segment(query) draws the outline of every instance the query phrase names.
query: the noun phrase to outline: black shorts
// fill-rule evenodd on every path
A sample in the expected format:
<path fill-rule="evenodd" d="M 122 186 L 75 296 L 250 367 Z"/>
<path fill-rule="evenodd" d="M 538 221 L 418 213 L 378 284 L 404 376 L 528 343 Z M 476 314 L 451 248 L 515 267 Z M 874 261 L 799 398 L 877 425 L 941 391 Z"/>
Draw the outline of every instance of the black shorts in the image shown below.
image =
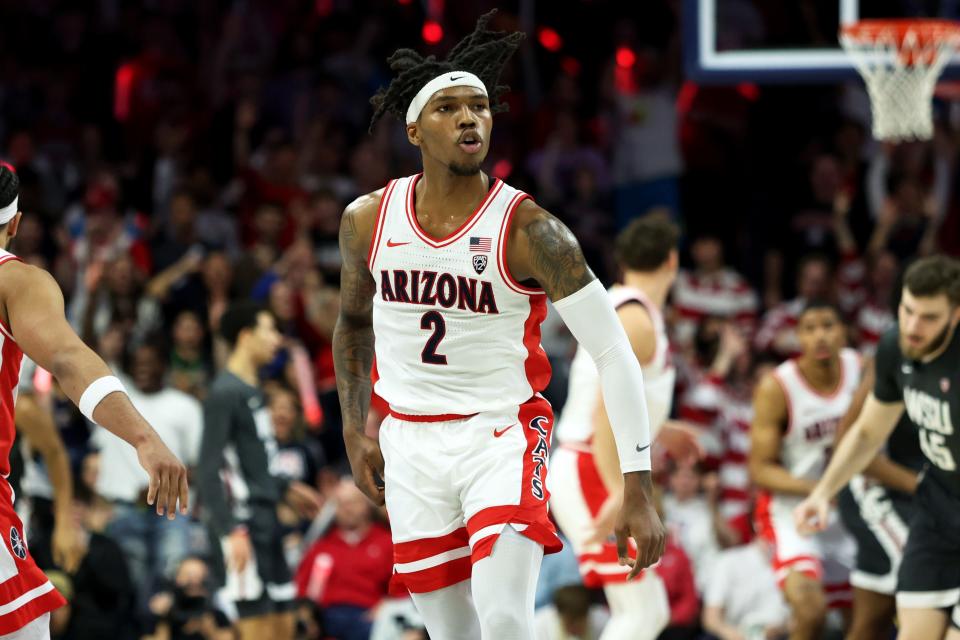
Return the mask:
<path fill-rule="evenodd" d="M 850 584 L 857 588 L 892 596 L 896 593 L 898 572 L 909 533 L 908 525 L 913 509 L 909 497 L 893 491 L 858 474 L 841 493 L 838 500 L 839 511 L 843 524 L 857 542 L 857 553 L 855 567 L 850 576 Z"/>
<path fill-rule="evenodd" d="M 269 504 L 251 506 L 251 517 L 244 522 L 248 530 L 253 550 L 253 557 L 245 570 L 241 573 L 226 569 L 224 558 L 225 551 L 222 540 L 212 540 L 214 574 L 219 579 L 223 596 L 235 604 L 239 618 L 253 617 L 292 610 L 296 593 L 291 571 L 287 563 L 283 547 L 281 526 L 277 518 L 275 505 Z"/>
<path fill-rule="evenodd" d="M 953 626 L 960 628 L 960 497 L 954 496 L 932 474 L 925 474 L 916 492 L 914 513 L 910 525 L 910 532 L 898 578 L 897 605 L 904 608 L 944 609 L 951 617 Z"/>

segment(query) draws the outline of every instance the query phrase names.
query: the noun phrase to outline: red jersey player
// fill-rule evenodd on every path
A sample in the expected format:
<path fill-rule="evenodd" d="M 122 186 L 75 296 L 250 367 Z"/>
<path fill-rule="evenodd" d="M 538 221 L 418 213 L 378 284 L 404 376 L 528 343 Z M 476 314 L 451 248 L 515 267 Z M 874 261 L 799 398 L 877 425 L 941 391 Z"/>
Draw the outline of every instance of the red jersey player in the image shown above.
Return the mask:
<path fill-rule="evenodd" d="M 756 514 L 759 535 L 765 538 L 773 550 L 773 568 L 788 603 L 793 611 L 795 624 L 790 637 L 796 640 L 820 638 L 828 607 L 847 611 L 851 605 L 849 578 L 855 552 L 855 543 L 834 514 L 831 526 L 814 538 L 801 536 L 793 520 L 793 511 L 826 468 L 840 420 L 847 411 L 860 378 L 860 360 L 857 353 L 844 347 L 845 333 L 839 311 L 830 303 L 811 300 L 800 313 L 796 331 L 803 355 L 785 362 L 758 383 L 754 401 L 755 415 L 751 428 L 752 444 L 749 456 L 749 468 L 754 482 L 762 491 L 757 501 Z"/>
<path fill-rule="evenodd" d="M 13 507 L 14 494 L 6 478 L 10 471 L 9 455 L 15 436 L 14 410 L 21 360 L 24 354 L 55 376 L 65 394 L 76 403 L 87 418 L 103 426 L 135 447 L 141 464 L 150 476 L 148 502 L 156 505 L 157 514 L 175 517 L 178 498 L 183 514 L 188 509 L 186 470 L 131 404 L 119 380 L 113 376 L 105 363 L 79 339 L 65 319 L 63 297 L 57 284 L 47 272 L 22 262 L 5 249 L 16 234 L 22 213 L 18 209 L 19 179 L 9 168 L 0 166 L 0 248 L 0 303 L 0 599 L 0 634 L 5 638 L 49 638 L 49 613 L 65 602 L 30 556 L 23 533 L 23 526 Z"/>

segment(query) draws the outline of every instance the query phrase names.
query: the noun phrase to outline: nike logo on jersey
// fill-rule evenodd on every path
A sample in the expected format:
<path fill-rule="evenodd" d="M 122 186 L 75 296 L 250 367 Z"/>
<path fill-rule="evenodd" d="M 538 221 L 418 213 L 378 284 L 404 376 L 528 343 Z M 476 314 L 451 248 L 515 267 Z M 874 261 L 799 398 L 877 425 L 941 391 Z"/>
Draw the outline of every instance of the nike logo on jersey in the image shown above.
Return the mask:
<path fill-rule="evenodd" d="M 387 244 L 388 247 L 396 247 L 410 244 L 410 242 L 393 242 L 392 239 L 388 239 Z"/>
<path fill-rule="evenodd" d="M 642 452 L 650 447 L 650 444 L 647 445 L 641 448 L 639 444 L 636 445 L 636 451 L 639 452 L 637 453 Z"/>
<path fill-rule="evenodd" d="M 502 429 L 494 429 L 494 437 L 498 438 L 500 437 L 514 426 L 516 426 L 515 424 L 509 426 Z"/>

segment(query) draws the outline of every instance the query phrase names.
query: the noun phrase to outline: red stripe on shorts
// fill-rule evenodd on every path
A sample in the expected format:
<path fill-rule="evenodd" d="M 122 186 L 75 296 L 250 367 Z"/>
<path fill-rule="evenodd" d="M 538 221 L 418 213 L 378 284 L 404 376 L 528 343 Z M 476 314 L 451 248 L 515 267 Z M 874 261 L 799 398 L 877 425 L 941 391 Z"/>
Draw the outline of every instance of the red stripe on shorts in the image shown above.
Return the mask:
<path fill-rule="evenodd" d="M 444 588 L 466 580 L 470 578 L 472 566 L 470 556 L 464 557 L 418 571 L 407 573 L 394 573 L 391 580 L 393 587 L 398 583 L 404 585 L 411 593 L 424 593 Z"/>
<path fill-rule="evenodd" d="M 577 459 L 577 468 L 579 483 L 583 497 L 591 516 L 596 517 L 609 496 L 608 492 L 600 475 L 592 453 L 578 452 Z"/>
<path fill-rule="evenodd" d="M 443 536 L 397 543 L 394 544 L 394 562 L 398 564 L 404 564 L 425 559 L 441 553 L 468 546 L 469 537 L 465 526 Z"/>
<path fill-rule="evenodd" d="M 444 422 L 468 419 L 478 414 L 449 414 L 427 415 L 405 414 L 396 411 L 390 408 L 389 415 L 397 419 L 409 422 L 416 422 L 427 423 Z"/>

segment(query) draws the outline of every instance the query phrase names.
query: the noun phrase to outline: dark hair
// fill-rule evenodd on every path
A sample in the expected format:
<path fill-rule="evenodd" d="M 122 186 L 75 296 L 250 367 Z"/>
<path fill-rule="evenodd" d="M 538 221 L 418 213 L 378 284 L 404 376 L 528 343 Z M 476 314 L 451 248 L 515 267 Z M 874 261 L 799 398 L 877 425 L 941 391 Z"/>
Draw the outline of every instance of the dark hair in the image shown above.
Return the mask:
<path fill-rule="evenodd" d="M 240 334 L 243 330 L 254 329 L 257 325 L 260 313 L 271 313 L 267 308 L 260 304 L 249 300 L 243 300 L 231 304 L 224 313 L 220 321 L 219 333 L 229 344 L 231 348 L 235 347 Z"/>
<path fill-rule="evenodd" d="M 10 167 L 4 163 L 0 163 L 0 208 L 8 206 L 18 196 L 20 183 L 19 179 L 15 171 Z"/>
<path fill-rule="evenodd" d="M 569 585 L 557 588 L 554 592 L 552 599 L 558 613 L 562 616 L 571 616 L 579 618 L 587 616 L 591 603 L 591 596 L 589 591 L 584 587 L 580 585 Z"/>
<path fill-rule="evenodd" d="M 10 165 L 4 163 L 0 163 L 0 208 L 5 207 L 12 203 L 19 193 L 20 180 L 17 174 Z M 6 229 L 10 222 L 0 224 L 0 232 Z"/>
<path fill-rule="evenodd" d="M 797 276 L 799 277 L 807 266 L 813 263 L 821 263 L 826 267 L 828 271 L 833 271 L 833 264 L 829 257 L 822 253 L 814 252 L 802 256 L 797 263 L 796 272 Z"/>
<path fill-rule="evenodd" d="M 96 500 L 96 495 L 92 489 L 86 485 L 79 476 L 74 478 L 73 485 L 73 497 L 76 502 L 88 507 L 93 506 Z M 92 451 L 88 453 L 98 453 L 100 452 Z"/>
<path fill-rule="evenodd" d="M 478 76 L 487 88 L 492 112 L 504 111 L 507 107 L 499 102 L 499 98 L 509 87 L 497 84 L 504 65 L 525 37 L 521 31 L 510 33 L 486 30 L 486 26 L 497 10 L 492 10 L 479 18 L 473 32 L 460 41 L 450 52 L 445 60 L 438 60 L 432 55 L 425 58 L 414 50 L 407 48 L 398 49 L 387 60 L 396 76 L 386 88 L 381 88 L 371 99 L 374 110 L 370 125 L 370 130 L 384 114 L 390 113 L 404 121 L 408 107 L 421 88 L 434 78 L 446 72 L 455 71 L 466 71 Z"/>
<path fill-rule="evenodd" d="M 960 304 L 960 263 L 957 259 L 940 254 L 919 259 L 907 269 L 904 278 L 904 287 L 913 295 L 919 297 L 930 297 L 945 294 L 950 304 L 955 306 Z"/>
<path fill-rule="evenodd" d="M 137 351 L 146 348 L 152 350 L 159 360 L 162 368 L 164 371 L 169 367 L 168 355 L 170 351 L 167 339 L 165 335 L 158 331 L 148 335 L 129 349 L 125 351 L 123 358 L 123 368 L 126 373 L 132 374 L 135 356 Z"/>
<path fill-rule="evenodd" d="M 844 319 L 839 307 L 832 301 L 822 298 L 813 298 L 805 302 L 804 306 L 799 315 L 798 319 L 803 317 L 807 312 L 818 310 L 832 310 L 840 322 L 842 323 Z"/>
<path fill-rule="evenodd" d="M 672 222 L 658 215 L 652 215 L 633 220 L 617 237 L 615 243 L 615 259 L 621 267 L 637 271 L 654 271 L 664 264 L 672 251 L 676 250 L 680 234 L 679 228 Z"/>
<path fill-rule="evenodd" d="M 292 396 L 297 407 L 299 410 L 300 404 L 300 396 L 297 390 L 296 390 L 288 384 L 281 382 L 280 383 L 272 384 L 267 390 L 268 401 L 271 402 L 280 395 L 287 395 Z"/>

